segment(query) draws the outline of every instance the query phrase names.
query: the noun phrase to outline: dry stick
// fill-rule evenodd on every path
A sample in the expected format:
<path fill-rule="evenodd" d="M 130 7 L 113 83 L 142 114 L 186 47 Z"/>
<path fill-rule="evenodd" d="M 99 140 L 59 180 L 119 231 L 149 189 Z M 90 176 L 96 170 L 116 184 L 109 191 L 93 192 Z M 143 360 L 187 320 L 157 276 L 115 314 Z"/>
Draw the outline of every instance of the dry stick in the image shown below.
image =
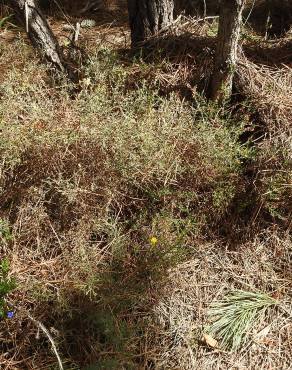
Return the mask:
<path fill-rule="evenodd" d="M 255 4 L 255 0 L 253 0 L 253 3 L 248 15 L 243 25 L 245 26 L 249 20 L 250 17 L 254 8 Z"/>
<path fill-rule="evenodd" d="M 74 45 L 76 45 L 77 44 L 80 33 L 80 27 L 81 27 L 79 22 L 77 22 L 76 25 L 74 35 Z"/>
<path fill-rule="evenodd" d="M 26 30 L 27 34 L 29 32 L 29 28 L 28 17 L 29 19 L 28 10 L 28 5 L 27 0 L 25 2 L 25 16 Z"/>
<path fill-rule="evenodd" d="M 206 19 L 207 13 L 207 9 L 206 0 L 204 0 L 204 21 Z"/>
<path fill-rule="evenodd" d="M 38 328 L 42 330 L 49 340 L 52 346 L 52 348 L 57 358 L 60 370 L 64 370 L 61 359 L 58 353 L 56 346 L 52 337 L 49 332 L 43 324 L 39 321 L 35 319 L 30 315 L 28 314 L 29 319 L 35 324 L 36 324 Z"/>
<path fill-rule="evenodd" d="M 220 17 L 218 16 L 207 16 L 203 18 L 195 19 L 196 22 L 199 22 L 211 19 L 217 19 Z"/>
<path fill-rule="evenodd" d="M 58 8 L 61 12 L 66 20 L 67 23 L 73 27 L 73 24 L 72 24 L 68 15 L 68 12 L 67 15 L 61 6 L 59 2 L 60 1 L 54 0 L 53 0 L 55 4 L 56 4 Z"/>

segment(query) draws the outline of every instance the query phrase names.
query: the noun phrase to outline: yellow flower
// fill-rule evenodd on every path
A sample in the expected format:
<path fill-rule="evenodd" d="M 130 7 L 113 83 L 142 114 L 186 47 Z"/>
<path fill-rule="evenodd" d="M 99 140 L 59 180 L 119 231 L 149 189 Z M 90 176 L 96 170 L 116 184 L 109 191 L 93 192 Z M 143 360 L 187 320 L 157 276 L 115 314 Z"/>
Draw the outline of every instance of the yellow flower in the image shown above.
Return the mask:
<path fill-rule="evenodd" d="M 150 238 L 150 242 L 151 246 L 154 246 L 152 247 L 156 246 L 157 242 L 158 244 L 158 239 L 154 236 Z"/>

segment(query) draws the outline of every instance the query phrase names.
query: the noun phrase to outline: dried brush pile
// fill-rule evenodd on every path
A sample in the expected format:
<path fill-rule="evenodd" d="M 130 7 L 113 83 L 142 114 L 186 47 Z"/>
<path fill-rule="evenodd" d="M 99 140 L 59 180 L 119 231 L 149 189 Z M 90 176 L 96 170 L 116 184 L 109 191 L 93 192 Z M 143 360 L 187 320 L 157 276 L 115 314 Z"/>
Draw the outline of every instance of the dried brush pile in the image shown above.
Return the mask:
<path fill-rule="evenodd" d="M 203 18 L 194 18 L 181 15 L 174 22 L 168 30 L 162 30 L 160 34 L 147 41 L 139 63 L 144 62 L 145 68 L 143 71 L 138 64 L 136 74 L 134 68 L 130 83 L 134 80 L 146 79 L 150 86 L 160 89 L 162 94 L 166 94 L 175 91 L 190 98 L 197 89 L 201 91 L 207 89 L 213 66 L 213 58 L 215 46 L 215 40 L 213 36 L 216 34 L 217 24 L 217 17 L 211 17 L 208 22 L 204 22 Z"/>
<path fill-rule="evenodd" d="M 290 93 L 292 90 L 292 70 L 291 66 L 283 65 L 279 68 L 256 64 L 244 57 L 240 61 L 237 76 L 237 85 L 241 93 L 248 97 L 259 113 L 261 121 L 265 123 L 270 136 L 282 134 L 291 135 L 292 97 Z"/>

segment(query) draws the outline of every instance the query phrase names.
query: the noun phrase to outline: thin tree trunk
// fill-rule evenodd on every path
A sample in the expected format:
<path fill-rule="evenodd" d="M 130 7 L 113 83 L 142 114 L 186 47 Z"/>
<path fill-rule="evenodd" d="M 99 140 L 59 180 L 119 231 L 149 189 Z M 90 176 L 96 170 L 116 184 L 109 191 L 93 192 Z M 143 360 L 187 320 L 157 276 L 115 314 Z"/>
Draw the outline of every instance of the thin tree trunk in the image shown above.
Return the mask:
<path fill-rule="evenodd" d="M 211 100 L 222 101 L 231 97 L 232 90 L 233 78 L 237 62 L 238 46 L 242 20 L 242 14 L 246 1 L 247 0 L 221 0 L 220 7 L 219 27 L 218 31 L 214 70 L 211 82 L 210 93 Z"/>
<path fill-rule="evenodd" d="M 34 47 L 37 48 L 45 59 L 60 71 L 65 71 L 66 69 L 62 53 L 59 46 L 58 42 L 53 33 L 45 18 L 39 8 L 36 0 L 11 0 L 12 4 L 17 14 L 25 25 L 26 31 Z"/>
<path fill-rule="evenodd" d="M 149 37 L 153 36 L 163 29 L 167 27 L 173 20 L 174 0 L 128 0 L 129 21 L 131 30 L 131 35 L 132 45 L 134 46 L 144 41 Z"/>

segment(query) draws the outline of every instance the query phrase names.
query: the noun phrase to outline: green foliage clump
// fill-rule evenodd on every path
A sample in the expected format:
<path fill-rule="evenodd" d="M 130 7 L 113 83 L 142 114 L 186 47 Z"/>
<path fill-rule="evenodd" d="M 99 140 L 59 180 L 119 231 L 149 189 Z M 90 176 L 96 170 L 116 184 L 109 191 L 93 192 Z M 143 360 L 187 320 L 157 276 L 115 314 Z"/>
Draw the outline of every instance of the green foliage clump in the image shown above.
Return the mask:
<path fill-rule="evenodd" d="M 4 28 L 5 26 L 12 17 L 14 15 L 9 15 L 2 17 L 0 20 L 0 29 Z"/>
<path fill-rule="evenodd" d="M 264 181 L 266 187 L 265 192 L 263 195 L 263 199 L 266 207 L 271 216 L 277 219 L 284 221 L 289 221 L 289 207 L 286 206 L 291 203 L 292 196 L 292 192 L 291 177 L 292 172 L 288 170 L 283 168 L 280 172 L 273 171 L 268 177 L 267 175 Z"/>
<path fill-rule="evenodd" d="M 221 300 L 217 302 L 214 302 L 209 312 L 209 315 L 212 322 L 208 329 L 210 334 L 220 339 L 223 347 L 233 350 L 238 349 L 247 342 L 249 332 L 253 326 L 257 324 L 264 315 L 269 307 L 279 304 L 277 300 L 268 296 L 267 294 L 255 292 L 250 292 L 238 290 L 230 293 Z"/>
<path fill-rule="evenodd" d="M 9 224 L 5 219 L 1 219 L 0 217 L 0 237 L 2 242 L 5 243 L 12 240 L 13 238 Z"/>
<path fill-rule="evenodd" d="M 11 278 L 8 276 L 9 270 L 9 263 L 7 259 L 3 259 L 0 263 L 0 318 L 6 317 L 5 316 L 8 310 L 8 306 L 6 301 L 6 297 L 15 289 L 16 285 L 15 280 Z"/>

